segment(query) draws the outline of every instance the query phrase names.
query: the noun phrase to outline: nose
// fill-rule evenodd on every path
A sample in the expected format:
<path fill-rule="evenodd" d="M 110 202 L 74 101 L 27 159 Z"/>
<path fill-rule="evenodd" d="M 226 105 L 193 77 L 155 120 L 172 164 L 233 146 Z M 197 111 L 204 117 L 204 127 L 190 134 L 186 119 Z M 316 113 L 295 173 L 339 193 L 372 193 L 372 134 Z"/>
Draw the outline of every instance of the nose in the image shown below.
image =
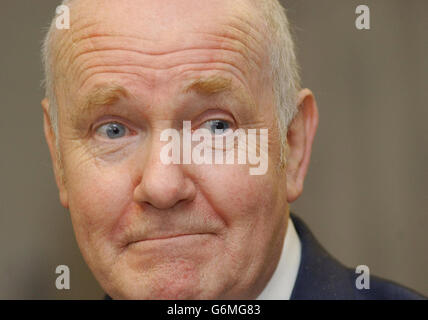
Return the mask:
<path fill-rule="evenodd" d="M 191 201 L 194 199 L 196 192 L 196 188 L 194 183 L 190 177 L 186 176 L 183 166 L 179 164 L 166 164 L 162 163 L 159 152 L 153 152 L 147 162 L 142 169 L 141 179 L 134 191 L 134 201 L 148 204 L 158 209 L 166 209 L 174 207 L 178 203 L 186 201 Z"/>

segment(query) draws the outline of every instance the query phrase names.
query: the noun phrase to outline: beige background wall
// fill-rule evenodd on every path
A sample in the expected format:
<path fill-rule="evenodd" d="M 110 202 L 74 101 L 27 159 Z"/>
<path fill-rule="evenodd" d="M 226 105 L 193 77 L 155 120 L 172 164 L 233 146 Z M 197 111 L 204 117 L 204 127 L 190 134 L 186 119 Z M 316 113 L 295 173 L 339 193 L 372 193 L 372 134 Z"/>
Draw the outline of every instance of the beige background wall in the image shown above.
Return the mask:
<path fill-rule="evenodd" d="M 428 153 L 427 60 L 428 0 L 367 0 L 363 2 L 348 0 L 295 0 L 284 2 L 289 10 L 289 16 L 295 27 L 304 85 L 312 89 L 317 96 L 321 120 L 303 196 L 293 206 L 293 211 L 304 218 L 324 246 L 348 266 L 367 264 L 371 272 L 407 285 L 428 296 Z M 43 31 L 59 2 L 52 0 L 1 0 L 0 5 L 0 59 L 1 63 L 0 82 L 1 115 L 0 120 L 1 145 L 0 168 L 0 299 L 29 299 L 100 298 L 102 293 L 83 261 L 75 242 L 68 214 L 59 204 L 48 152 L 42 132 L 42 115 L 39 103 L 43 95 L 39 84 L 42 77 L 39 50 Z M 354 25 L 355 7 L 365 3 L 371 7 L 371 31 L 357 31 Z M 71 268 L 71 291 L 58 291 L 55 287 L 55 266 L 65 264 Z"/>

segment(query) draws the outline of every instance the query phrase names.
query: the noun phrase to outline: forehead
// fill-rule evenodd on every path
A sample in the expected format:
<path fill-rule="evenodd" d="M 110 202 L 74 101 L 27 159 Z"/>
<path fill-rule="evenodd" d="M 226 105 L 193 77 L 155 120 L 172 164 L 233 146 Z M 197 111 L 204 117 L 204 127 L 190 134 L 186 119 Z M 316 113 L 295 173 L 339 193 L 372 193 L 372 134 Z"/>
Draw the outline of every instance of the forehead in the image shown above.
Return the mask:
<path fill-rule="evenodd" d="M 87 25 L 95 25 L 114 32 L 125 31 L 141 33 L 143 31 L 146 38 L 157 40 L 164 38 L 165 34 L 170 34 L 177 30 L 190 30 L 194 31 L 208 29 L 214 24 L 218 27 L 229 23 L 241 29 L 244 33 L 255 32 L 259 31 L 263 17 L 259 14 L 260 10 L 250 0 L 129 0 L 75 0 L 70 3 L 71 11 L 71 32 Z"/>
<path fill-rule="evenodd" d="M 77 82 L 82 86 L 100 61 L 106 65 L 123 65 L 124 60 L 135 56 L 133 63 L 156 68 L 155 63 L 161 63 L 163 68 L 172 68 L 178 63 L 213 62 L 219 59 L 238 70 L 242 80 L 250 78 L 251 70 L 263 68 L 267 62 L 264 33 L 261 28 L 262 22 L 257 10 L 247 0 L 156 0 L 75 0 L 71 5 L 71 30 L 59 31 L 55 42 L 56 48 L 54 62 L 58 65 L 55 69 L 63 75 L 67 75 L 66 80 Z M 195 50 L 201 50 L 201 55 L 194 55 Z M 194 56 L 189 60 L 188 56 L 191 52 Z"/>

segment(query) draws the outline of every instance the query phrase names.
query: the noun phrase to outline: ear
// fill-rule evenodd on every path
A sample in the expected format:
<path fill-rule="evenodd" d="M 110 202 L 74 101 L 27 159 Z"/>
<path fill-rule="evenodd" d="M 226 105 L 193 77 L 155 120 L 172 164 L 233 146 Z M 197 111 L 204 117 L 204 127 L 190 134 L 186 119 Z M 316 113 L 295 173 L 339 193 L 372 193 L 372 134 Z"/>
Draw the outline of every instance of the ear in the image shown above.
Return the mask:
<path fill-rule="evenodd" d="M 47 98 L 46 98 L 41 101 L 44 117 L 44 132 L 47 143 L 49 148 L 54 171 L 55 178 L 59 191 L 60 200 L 62 205 L 66 208 L 68 208 L 68 197 L 66 187 L 64 181 L 63 174 L 63 170 L 61 162 L 59 158 L 59 151 L 57 148 L 56 136 L 52 126 L 49 114 L 49 102 Z"/>
<path fill-rule="evenodd" d="M 312 93 L 309 89 L 304 89 L 299 92 L 298 105 L 299 110 L 289 127 L 287 134 L 288 153 L 286 162 L 287 186 L 287 201 L 290 203 L 296 200 L 302 193 L 304 181 L 309 165 L 313 141 L 317 130 L 319 118 L 318 111 L 315 99 Z"/>

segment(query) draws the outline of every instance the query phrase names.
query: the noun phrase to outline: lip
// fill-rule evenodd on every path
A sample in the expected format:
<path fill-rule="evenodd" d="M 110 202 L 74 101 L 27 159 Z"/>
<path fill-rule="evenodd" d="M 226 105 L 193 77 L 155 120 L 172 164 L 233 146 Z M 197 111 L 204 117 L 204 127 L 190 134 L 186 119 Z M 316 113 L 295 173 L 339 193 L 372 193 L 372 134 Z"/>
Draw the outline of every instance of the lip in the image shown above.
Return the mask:
<path fill-rule="evenodd" d="M 128 243 L 128 246 L 135 244 L 147 242 L 162 241 L 173 240 L 185 238 L 200 236 L 208 235 L 212 235 L 212 233 L 191 233 L 187 234 L 179 234 L 164 236 L 149 238 L 133 241 Z"/>

